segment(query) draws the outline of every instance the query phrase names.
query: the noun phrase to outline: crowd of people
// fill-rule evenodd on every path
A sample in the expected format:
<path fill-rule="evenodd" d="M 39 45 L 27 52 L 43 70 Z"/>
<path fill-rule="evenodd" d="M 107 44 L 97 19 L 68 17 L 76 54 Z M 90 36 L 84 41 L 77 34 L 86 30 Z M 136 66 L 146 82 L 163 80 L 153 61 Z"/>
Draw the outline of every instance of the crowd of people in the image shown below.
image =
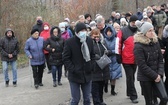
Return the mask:
<path fill-rule="evenodd" d="M 36 89 L 43 85 L 43 70 L 47 67 L 49 75 L 52 74 L 53 87 L 55 87 L 63 85 L 61 81 L 63 66 L 65 70 L 65 75 L 69 81 L 71 93 L 71 105 L 78 105 L 81 96 L 80 91 L 82 89 L 83 97 L 83 105 L 91 105 L 91 94 L 94 105 L 106 105 L 103 99 L 103 93 L 108 91 L 108 84 L 111 84 L 111 95 L 118 95 L 115 90 L 116 84 L 116 80 L 122 77 L 122 66 L 125 71 L 126 77 L 126 95 L 128 96 L 132 103 L 138 103 L 138 97 L 134 82 L 136 77 L 138 81 L 139 81 L 146 105 L 166 105 L 168 100 L 168 58 L 168 8 L 166 4 L 159 6 L 151 5 L 141 11 L 141 9 L 136 10 L 139 12 L 133 14 L 132 12 L 124 13 L 120 13 L 113 11 L 109 19 L 105 19 L 101 14 L 96 14 L 95 18 L 94 20 L 90 14 L 80 15 L 78 20 L 71 22 L 69 18 L 65 18 L 64 21 L 59 23 L 58 26 L 50 26 L 48 22 L 43 22 L 42 16 L 38 16 L 36 19 L 37 24 L 32 27 L 31 36 L 25 43 L 24 51 L 30 60 L 30 64 L 32 68 L 34 81 L 34 85 Z M 19 52 L 19 44 L 16 37 L 11 29 L 7 29 L 3 38 L 1 38 L 0 44 L 1 58 L 6 88 L 9 86 L 8 67 L 9 63 L 12 67 L 13 79 L 13 86 L 17 87 L 17 56 Z M 100 66 L 95 62 L 100 59 L 103 55 L 107 55 L 110 59 L 111 63 L 101 70 Z M 164 95 L 160 91 L 167 91 Z M 137 77 L 134 76 L 137 70 Z M 161 100 L 158 103 L 157 97 Z M 157 86 L 163 88 L 160 90 Z"/>

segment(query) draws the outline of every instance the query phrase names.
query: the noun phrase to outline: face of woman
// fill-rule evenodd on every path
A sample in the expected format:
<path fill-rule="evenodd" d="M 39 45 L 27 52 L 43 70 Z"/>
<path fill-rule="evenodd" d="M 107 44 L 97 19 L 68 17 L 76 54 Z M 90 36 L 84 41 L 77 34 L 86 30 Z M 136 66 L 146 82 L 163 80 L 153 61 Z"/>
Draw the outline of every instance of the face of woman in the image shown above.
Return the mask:
<path fill-rule="evenodd" d="M 94 34 L 90 37 L 97 42 L 100 41 L 100 35 L 98 34 Z"/>
<path fill-rule="evenodd" d="M 53 31 L 53 35 L 56 36 L 58 35 L 58 29 L 54 29 Z"/>
<path fill-rule="evenodd" d="M 148 30 L 146 34 L 147 37 L 149 38 L 153 38 L 155 34 L 154 32 L 154 28 L 152 28 Z"/>
<path fill-rule="evenodd" d="M 110 36 L 108 37 L 112 36 L 112 32 L 111 31 L 107 31 L 107 36 Z"/>
<path fill-rule="evenodd" d="M 37 30 L 32 36 L 32 37 L 37 39 L 39 36 L 39 32 Z"/>

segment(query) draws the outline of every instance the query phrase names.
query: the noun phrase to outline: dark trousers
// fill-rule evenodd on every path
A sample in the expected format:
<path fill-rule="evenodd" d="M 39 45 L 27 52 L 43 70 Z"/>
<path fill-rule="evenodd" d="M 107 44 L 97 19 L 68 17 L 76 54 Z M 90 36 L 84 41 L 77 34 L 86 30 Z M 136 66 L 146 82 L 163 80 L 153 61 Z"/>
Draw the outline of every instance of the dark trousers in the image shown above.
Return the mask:
<path fill-rule="evenodd" d="M 90 99 L 91 87 L 92 82 L 91 81 L 83 83 L 78 83 L 70 81 L 69 80 L 70 86 L 72 99 L 71 100 L 71 104 L 69 105 L 79 105 L 79 103 L 81 95 L 81 90 L 83 94 L 83 105 L 91 105 Z"/>
<path fill-rule="evenodd" d="M 142 94 L 144 95 L 145 101 L 146 104 L 144 105 L 156 105 L 157 103 L 157 97 L 159 97 L 161 101 L 160 100 L 160 104 L 158 105 L 166 105 L 167 101 L 164 101 L 160 98 L 161 97 L 159 93 L 158 94 L 158 90 L 155 85 L 154 81 L 140 81 L 141 88 L 142 90 Z"/>
<path fill-rule="evenodd" d="M 131 100 L 137 99 L 137 94 L 134 83 L 135 81 L 135 74 L 137 66 L 134 64 L 123 64 L 124 69 L 125 69 L 126 78 L 126 82 L 127 90 L 126 88 L 127 94 L 128 97 L 129 95 Z"/>
<path fill-rule="evenodd" d="M 103 89 L 105 82 L 103 81 L 94 81 L 96 82 L 92 82 L 92 90 L 91 91 L 94 105 L 101 105 L 101 104 L 103 101 Z"/>
<path fill-rule="evenodd" d="M 48 71 L 52 70 L 51 69 L 51 65 L 49 63 L 49 54 L 45 54 L 45 57 L 47 65 Z"/>
<path fill-rule="evenodd" d="M 58 65 L 60 66 L 51 66 L 52 70 L 52 73 L 53 81 L 56 82 L 56 75 L 58 71 L 58 80 L 57 78 L 58 82 L 61 82 L 62 72 L 62 65 Z"/>
<path fill-rule="evenodd" d="M 40 65 L 31 65 L 32 67 L 33 72 L 34 84 L 36 84 L 36 85 L 43 82 L 42 81 L 42 80 L 44 68 L 44 64 Z"/>
<path fill-rule="evenodd" d="M 165 83 L 165 88 L 167 92 L 168 95 L 168 62 L 165 62 L 165 78 L 166 76 Z"/>

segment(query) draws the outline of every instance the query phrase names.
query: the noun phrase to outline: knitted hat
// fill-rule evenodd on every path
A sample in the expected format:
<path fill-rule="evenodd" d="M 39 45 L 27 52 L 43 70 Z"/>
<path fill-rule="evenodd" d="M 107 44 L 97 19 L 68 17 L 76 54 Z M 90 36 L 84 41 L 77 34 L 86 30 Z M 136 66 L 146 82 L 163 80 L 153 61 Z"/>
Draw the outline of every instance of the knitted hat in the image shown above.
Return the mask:
<path fill-rule="evenodd" d="M 36 29 L 32 29 L 31 31 L 31 35 L 32 35 L 36 32 L 39 32 L 39 30 L 35 28 Z"/>
<path fill-rule="evenodd" d="M 130 18 L 129 22 L 132 22 L 138 20 L 138 17 L 136 15 L 132 15 Z"/>
<path fill-rule="evenodd" d="M 83 23 L 80 22 L 76 24 L 75 28 L 75 32 L 78 33 L 82 30 L 84 29 L 87 30 L 86 25 Z"/>
<path fill-rule="evenodd" d="M 68 21 L 66 22 L 70 23 L 70 19 L 69 18 L 65 18 L 64 21 Z"/>
<path fill-rule="evenodd" d="M 135 24 L 138 28 L 140 31 L 141 32 L 144 34 L 146 34 L 149 29 L 153 28 L 153 25 L 151 23 L 147 22 L 142 22 L 138 20 L 135 22 Z"/>

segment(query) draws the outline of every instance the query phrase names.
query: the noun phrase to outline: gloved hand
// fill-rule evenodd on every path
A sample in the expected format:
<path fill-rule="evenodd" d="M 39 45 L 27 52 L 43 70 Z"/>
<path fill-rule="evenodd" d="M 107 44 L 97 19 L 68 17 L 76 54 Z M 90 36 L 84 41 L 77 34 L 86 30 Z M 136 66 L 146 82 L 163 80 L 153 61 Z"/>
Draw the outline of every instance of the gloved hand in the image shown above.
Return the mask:
<path fill-rule="evenodd" d="M 105 50 L 104 53 L 108 56 L 112 56 L 114 53 L 113 54 L 111 50 Z"/>
<path fill-rule="evenodd" d="M 118 54 L 116 54 L 116 59 L 118 64 L 121 64 L 122 62 L 122 56 Z"/>

